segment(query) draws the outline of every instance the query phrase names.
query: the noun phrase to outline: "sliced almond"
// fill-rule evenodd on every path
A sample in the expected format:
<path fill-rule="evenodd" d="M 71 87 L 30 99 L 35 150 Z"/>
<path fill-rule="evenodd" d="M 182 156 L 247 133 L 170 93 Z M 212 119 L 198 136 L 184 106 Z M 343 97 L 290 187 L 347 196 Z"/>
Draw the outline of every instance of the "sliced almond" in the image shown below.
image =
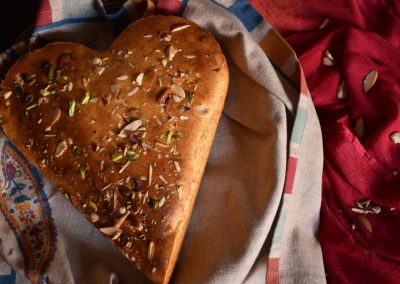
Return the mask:
<path fill-rule="evenodd" d="M 153 241 L 151 241 L 148 246 L 147 258 L 150 262 L 153 258 L 154 254 L 155 246 Z"/>
<path fill-rule="evenodd" d="M 321 30 L 325 28 L 330 22 L 331 21 L 327 18 L 325 18 L 320 25 L 318 29 Z"/>
<path fill-rule="evenodd" d="M 141 86 L 143 81 L 144 75 L 143 71 L 142 73 L 141 73 L 137 76 L 136 80 L 135 80 L 138 85 Z"/>
<path fill-rule="evenodd" d="M 117 85 L 110 85 L 110 89 L 111 91 L 114 95 L 118 95 L 118 94 L 120 91 L 120 87 Z"/>
<path fill-rule="evenodd" d="M 365 93 L 366 92 L 367 92 L 373 87 L 377 80 L 378 76 L 378 72 L 375 70 L 371 70 L 365 77 L 363 83 Z"/>
<path fill-rule="evenodd" d="M 191 26 L 188 24 L 176 24 L 178 25 L 174 25 L 171 27 L 171 31 L 172 33 L 177 32 L 188 28 Z"/>
<path fill-rule="evenodd" d="M 171 45 L 172 46 L 168 46 L 167 48 L 167 52 L 168 60 L 171 61 L 172 61 L 172 60 L 178 51 L 176 48 Z"/>
<path fill-rule="evenodd" d="M 363 228 L 369 232 L 372 232 L 372 226 L 370 222 L 366 216 L 364 215 L 357 215 L 357 219 L 359 223 Z"/>
<path fill-rule="evenodd" d="M 140 120 L 135 120 L 126 125 L 124 128 L 122 128 L 119 134 L 128 134 L 129 132 L 133 132 L 137 130 L 143 125 L 143 121 L 139 119 Z"/>
<path fill-rule="evenodd" d="M 67 88 L 70 93 L 72 90 L 74 85 L 73 82 L 69 82 L 68 85 L 68 87 Z"/>
<path fill-rule="evenodd" d="M 124 75 L 126 74 L 122 75 L 121 75 L 116 78 L 118 81 L 123 81 L 128 79 L 128 75 Z"/>
<path fill-rule="evenodd" d="M 123 231 L 120 229 L 112 238 L 112 240 L 116 240 L 122 235 Z"/>
<path fill-rule="evenodd" d="M 49 127 L 51 128 L 54 124 L 58 122 L 61 116 L 61 110 L 58 106 L 52 113 L 51 120 Z"/>
<path fill-rule="evenodd" d="M 94 213 L 93 212 L 90 216 L 90 221 L 93 223 L 97 222 L 99 219 L 99 218 L 98 214 Z"/>
<path fill-rule="evenodd" d="M 361 140 L 362 136 L 363 138 L 364 130 L 364 123 L 363 118 L 360 117 L 356 122 L 355 127 L 355 134 L 357 138 Z"/>
<path fill-rule="evenodd" d="M 325 50 L 324 52 L 323 61 L 322 59 L 323 65 L 328 66 L 332 66 L 336 64 L 334 59 L 332 55 L 329 51 L 330 50 Z"/>
<path fill-rule="evenodd" d="M 9 91 L 4 94 L 4 99 L 6 100 L 12 95 L 12 91 Z"/>
<path fill-rule="evenodd" d="M 99 231 L 106 235 L 111 236 L 113 236 L 120 232 L 122 232 L 122 230 L 118 228 L 114 227 L 102 227 L 104 228 L 99 228 Z"/>
<path fill-rule="evenodd" d="M 94 57 L 92 60 L 92 64 L 95 65 L 101 65 L 102 63 L 102 59 L 98 58 L 99 57 Z"/>
<path fill-rule="evenodd" d="M 148 174 L 149 178 L 148 179 L 148 185 L 151 186 L 152 182 L 153 169 L 151 164 L 150 166 L 149 164 Z"/>
<path fill-rule="evenodd" d="M 342 81 L 339 85 L 337 91 L 337 98 L 340 99 L 344 99 L 346 96 L 344 85 L 344 81 Z"/>
<path fill-rule="evenodd" d="M 166 200 L 165 196 L 162 196 L 159 201 L 158 206 L 159 207 L 161 207 L 165 204 Z"/>
<path fill-rule="evenodd" d="M 67 143 L 64 139 L 63 141 L 59 142 L 57 146 L 55 151 L 55 155 L 53 156 L 58 157 L 59 157 L 63 155 L 63 154 L 67 149 Z"/>
<path fill-rule="evenodd" d="M 185 92 L 181 86 L 174 84 L 172 84 L 170 89 L 175 95 L 174 94 L 173 98 L 176 103 L 178 103 L 183 100 L 186 96 Z"/>
<path fill-rule="evenodd" d="M 324 56 L 325 56 L 331 60 L 334 61 L 334 59 L 332 55 L 329 50 L 325 50 L 324 52 Z"/>
<path fill-rule="evenodd" d="M 161 61 L 162 65 L 165 67 L 167 65 L 167 61 L 164 57 Z"/>
<path fill-rule="evenodd" d="M 132 212 L 128 211 L 122 216 L 122 217 L 118 219 L 114 226 L 116 228 L 120 228 L 120 227 L 129 215 Z"/>
<path fill-rule="evenodd" d="M 202 105 L 198 105 L 195 109 L 197 115 L 202 116 L 206 115 L 208 112 L 208 107 L 206 105 L 200 104 Z"/>
<path fill-rule="evenodd" d="M 95 72 L 97 75 L 101 75 L 105 70 L 105 67 L 95 67 Z"/>
<path fill-rule="evenodd" d="M 82 80 L 83 87 L 85 87 L 86 88 L 90 82 L 90 79 L 89 79 L 85 77 L 83 77 Z"/>
<path fill-rule="evenodd" d="M 136 94 L 139 90 L 139 87 L 136 87 L 134 88 L 127 93 L 127 96 L 132 96 Z"/>
<path fill-rule="evenodd" d="M 178 161 L 174 161 L 174 165 L 176 169 L 176 170 L 179 174 L 181 172 L 181 168 L 179 162 Z"/>
<path fill-rule="evenodd" d="M 324 56 L 323 59 L 323 65 L 328 66 L 334 66 L 335 64 L 335 62 L 330 59 L 329 58 Z"/>
<path fill-rule="evenodd" d="M 400 132 L 394 132 L 390 134 L 390 138 L 394 144 L 400 144 Z"/>

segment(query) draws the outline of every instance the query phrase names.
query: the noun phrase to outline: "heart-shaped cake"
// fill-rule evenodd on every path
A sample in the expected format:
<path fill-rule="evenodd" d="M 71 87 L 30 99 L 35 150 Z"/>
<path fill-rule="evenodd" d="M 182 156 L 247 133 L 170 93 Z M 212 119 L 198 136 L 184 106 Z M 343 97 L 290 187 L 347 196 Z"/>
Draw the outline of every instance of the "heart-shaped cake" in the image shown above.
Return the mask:
<path fill-rule="evenodd" d="M 9 71 L 1 85 L 0 113 L 3 130 L 29 161 L 39 167 L 43 173 L 72 203 L 84 215 L 154 282 L 164 283 L 169 281 L 188 223 L 222 109 L 228 86 L 228 75 L 227 64 L 218 44 L 211 34 L 193 23 L 182 18 L 171 16 L 154 16 L 142 19 L 130 25 L 105 52 L 95 51 L 76 43 L 54 43 L 23 56 Z"/>

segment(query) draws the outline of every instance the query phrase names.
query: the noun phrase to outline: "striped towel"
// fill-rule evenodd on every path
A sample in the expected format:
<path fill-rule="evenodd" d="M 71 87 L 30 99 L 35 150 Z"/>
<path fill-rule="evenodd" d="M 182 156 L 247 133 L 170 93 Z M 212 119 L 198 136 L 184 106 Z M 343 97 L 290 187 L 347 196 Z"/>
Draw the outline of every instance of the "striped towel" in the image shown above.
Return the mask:
<path fill-rule="evenodd" d="M 325 278 L 321 251 L 317 238 L 321 197 L 321 178 L 323 158 L 320 126 L 300 67 L 295 54 L 275 30 L 244 0 L 195 0 L 175 1 L 159 0 L 156 7 L 160 13 L 181 15 L 210 31 L 219 42 L 228 61 L 231 81 L 223 115 L 221 119 L 185 241 L 172 279 L 174 283 L 325 283 Z M 147 283 L 136 268 L 126 259 L 82 216 L 70 204 L 36 169 L 30 165 L 3 134 L 0 138 L 0 238 L 0 251 L 4 261 L 0 263 L 0 283 L 79 283 Z M 19 55 L 27 51 L 30 44 L 55 41 L 75 41 L 100 50 L 106 48 L 127 24 L 141 16 L 135 2 L 129 1 L 112 14 L 108 14 L 101 1 L 42 0 L 32 41 L 20 43 L 0 56 L 0 70 L 5 69 Z"/>

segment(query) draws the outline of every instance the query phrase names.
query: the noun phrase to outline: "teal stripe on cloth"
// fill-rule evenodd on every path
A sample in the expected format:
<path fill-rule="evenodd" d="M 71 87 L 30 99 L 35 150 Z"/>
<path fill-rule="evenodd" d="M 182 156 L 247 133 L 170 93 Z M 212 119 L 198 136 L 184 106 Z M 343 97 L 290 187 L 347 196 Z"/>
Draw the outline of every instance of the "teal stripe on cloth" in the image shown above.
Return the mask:
<path fill-rule="evenodd" d="M 284 227 L 286 221 L 287 209 L 281 209 L 281 211 L 279 214 L 278 220 L 276 226 L 273 236 L 272 240 L 272 244 L 276 244 L 280 243 L 283 235 Z"/>
<path fill-rule="evenodd" d="M 304 130 L 307 118 L 307 109 L 301 106 L 299 106 L 297 111 L 295 120 L 293 130 L 291 137 L 291 143 L 301 144 L 302 138 L 303 138 Z"/>

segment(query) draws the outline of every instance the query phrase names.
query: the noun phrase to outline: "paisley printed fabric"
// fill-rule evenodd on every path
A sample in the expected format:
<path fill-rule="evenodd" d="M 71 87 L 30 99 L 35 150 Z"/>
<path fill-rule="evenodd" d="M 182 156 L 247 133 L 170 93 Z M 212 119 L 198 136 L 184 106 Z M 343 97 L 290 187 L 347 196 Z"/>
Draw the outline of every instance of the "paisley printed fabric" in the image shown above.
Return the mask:
<path fill-rule="evenodd" d="M 48 202 L 46 194 L 43 188 L 43 182 L 40 174 L 37 169 L 31 166 L 11 142 L 3 138 L 0 143 L 1 154 L 0 155 L 1 162 L 0 181 L 0 209 L 2 213 L 16 237 L 19 248 L 24 257 L 25 276 L 35 283 L 42 283 L 44 278 L 45 272 L 54 256 L 56 248 L 56 230 L 51 213 L 51 209 Z"/>

